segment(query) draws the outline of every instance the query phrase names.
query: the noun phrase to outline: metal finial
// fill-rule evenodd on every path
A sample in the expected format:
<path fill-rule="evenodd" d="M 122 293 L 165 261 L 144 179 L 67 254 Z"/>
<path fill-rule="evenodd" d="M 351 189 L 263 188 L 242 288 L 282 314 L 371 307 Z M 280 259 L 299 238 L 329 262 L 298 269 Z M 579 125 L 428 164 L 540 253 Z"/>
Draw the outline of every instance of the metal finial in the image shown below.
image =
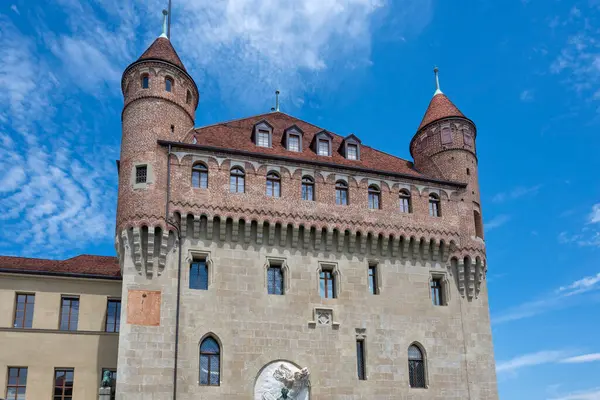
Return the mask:
<path fill-rule="evenodd" d="M 436 81 L 436 90 L 434 94 L 434 96 L 438 94 L 443 94 L 443 92 L 441 91 L 439 79 L 439 69 L 436 65 L 434 68 L 434 72 Z"/>
<path fill-rule="evenodd" d="M 165 8 L 162 12 L 163 16 L 163 22 L 162 35 L 161 33 L 160 37 L 167 38 L 168 40 L 167 31 L 167 18 L 168 12 Z"/>
<path fill-rule="evenodd" d="M 276 104 L 275 111 L 279 112 L 280 111 L 279 98 L 280 91 L 278 90 L 277 89 L 275 93 L 276 95 Z"/>

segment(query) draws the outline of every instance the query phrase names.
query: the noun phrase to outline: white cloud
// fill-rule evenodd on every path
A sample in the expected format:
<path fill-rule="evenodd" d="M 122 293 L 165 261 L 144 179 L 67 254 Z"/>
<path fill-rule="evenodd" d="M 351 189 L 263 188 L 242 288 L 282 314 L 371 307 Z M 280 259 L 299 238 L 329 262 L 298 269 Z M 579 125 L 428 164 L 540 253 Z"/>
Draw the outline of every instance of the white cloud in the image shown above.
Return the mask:
<path fill-rule="evenodd" d="M 526 187 L 527 186 L 519 186 L 514 188 L 508 192 L 502 192 L 495 195 L 491 200 L 497 203 L 501 203 L 510 200 L 514 200 L 526 196 L 530 195 L 534 195 L 538 193 L 542 186 L 542 185 L 538 184 L 538 185 Z"/>
<path fill-rule="evenodd" d="M 526 302 L 494 315 L 492 319 L 493 324 L 500 324 L 523 319 L 531 317 L 554 310 L 573 306 L 581 299 L 583 294 L 599 290 L 600 288 L 600 272 L 596 275 L 582 278 L 564 286 L 562 286 L 550 293 L 548 293 L 538 300 L 534 300 Z"/>
<path fill-rule="evenodd" d="M 600 223 L 600 203 L 593 205 L 591 214 L 590 214 L 589 218 L 589 222 L 592 223 Z"/>
<path fill-rule="evenodd" d="M 559 397 L 554 397 L 547 400 L 600 400 L 600 388 L 595 388 L 589 390 L 570 393 Z"/>
<path fill-rule="evenodd" d="M 19 9 L 18 9 L 17 5 L 13 4 L 11 6 L 11 10 L 17 14 L 18 15 L 20 15 Z"/>
<path fill-rule="evenodd" d="M 561 293 L 565 296 L 570 296 L 586 292 L 593 290 L 600 289 L 600 273 L 596 274 L 598 275 L 586 277 L 578 280 L 567 286 L 561 287 L 558 289 L 558 293 Z"/>
<path fill-rule="evenodd" d="M 510 220 L 510 216 L 508 215 L 499 215 L 484 223 L 484 227 L 485 225 L 485 230 L 489 232 L 490 231 L 494 229 L 498 228 L 505 224 Z"/>
<path fill-rule="evenodd" d="M 564 351 L 541 351 L 539 352 L 522 355 L 509 360 L 497 363 L 496 370 L 499 373 L 514 372 L 522 368 L 545 364 L 554 363 L 566 357 L 567 353 Z"/>
<path fill-rule="evenodd" d="M 567 358 L 561 361 L 561 363 L 586 363 L 591 362 L 600 361 L 600 353 L 590 353 L 592 354 L 588 354 Z"/>
<path fill-rule="evenodd" d="M 533 101 L 534 97 L 534 95 L 533 90 L 523 90 L 520 94 L 520 100 L 523 102 L 529 102 Z"/>

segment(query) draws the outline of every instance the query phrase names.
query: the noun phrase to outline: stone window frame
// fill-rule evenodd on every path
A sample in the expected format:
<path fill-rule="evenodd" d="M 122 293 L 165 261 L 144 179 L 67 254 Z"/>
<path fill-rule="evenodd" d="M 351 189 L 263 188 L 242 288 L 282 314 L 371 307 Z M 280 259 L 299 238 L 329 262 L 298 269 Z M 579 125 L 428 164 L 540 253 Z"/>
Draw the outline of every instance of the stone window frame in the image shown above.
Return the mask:
<path fill-rule="evenodd" d="M 175 80 L 172 76 L 168 75 L 166 77 L 165 75 L 164 82 L 165 86 L 164 87 L 166 92 L 170 93 L 174 93 L 175 91 Z M 168 82 L 170 82 L 170 89 L 168 83 Z"/>
<path fill-rule="evenodd" d="M 145 72 L 141 74 L 140 79 L 140 85 L 141 89 L 145 90 L 150 89 L 150 74 L 147 72 Z M 147 85 L 145 86 L 144 84 L 146 83 Z"/>
<path fill-rule="evenodd" d="M 424 387 L 414 387 L 410 385 L 410 366 L 408 372 L 407 377 L 409 381 L 408 383 L 409 389 L 419 390 L 428 389 L 429 387 L 428 364 L 428 356 L 424 346 L 418 341 L 412 341 L 407 348 L 407 365 L 410 364 L 410 359 L 408 355 L 408 352 L 411 347 L 414 346 L 418 348 L 421 354 L 423 366 Z"/>
<path fill-rule="evenodd" d="M 410 214 L 413 212 L 412 201 L 412 195 L 411 191 L 407 188 L 401 188 L 398 193 L 399 203 L 400 212 L 404 214 Z M 403 199 L 407 200 L 408 206 L 408 210 L 403 212 L 400 206 Z"/>
<path fill-rule="evenodd" d="M 450 283 L 448 273 L 443 271 L 430 271 L 430 274 L 428 282 L 428 294 L 430 300 L 430 304 L 434 307 L 445 307 L 449 305 L 451 298 Z M 442 304 L 438 305 L 433 305 L 433 299 L 431 293 L 431 285 L 434 280 L 438 280 L 441 284 Z"/>
<path fill-rule="evenodd" d="M 441 197 L 439 194 L 435 193 L 429 193 L 428 198 L 428 214 L 430 217 L 437 218 L 441 218 L 442 216 Z M 437 213 L 433 213 L 432 203 L 436 203 L 435 211 L 436 209 Z"/>
<path fill-rule="evenodd" d="M 362 356 L 363 380 L 358 376 L 359 381 L 368 381 L 368 370 L 367 366 L 368 354 L 367 339 L 366 328 L 355 328 L 355 338 L 356 342 L 362 341 Z M 358 348 L 356 353 L 357 359 L 357 376 L 358 374 Z"/>
<path fill-rule="evenodd" d="M 349 185 L 347 180 L 343 179 L 337 179 L 335 183 L 335 188 L 334 186 L 336 196 L 335 201 L 337 206 L 347 206 L 350 204 L 349 191 Z M 338 203 L 338 190 L 345 192 L 346 203 L 345 204 L 341 202 Z M 339 186 L 338 188 L 338 184 L 342 184 Z"/>
<path fill-rule="evenodd" d="M 150 184 L 154 183 L 154 175 L 153 168 L 151 163 L 142 161 L 142 162 L 134 162 L 131 171 L 131 180 L 133 189 L 147 189 Z M 140 183 L 136 183 L 136 174 L 137 168 L 145 165 L 147 169 L 146 182 Z"/>
<path fill-rule="evenodd" d="M 301 177 L 301 196 L 302 200 L 307 201 L 313 201 L 313 203 L 316 199 L 315 185 L 315 181 L 314 177 L 306 174 Z M 311 198 L 304 198 L 304 187 L 305 185 L 312 188 L 312 194 Z"/>
<path fill-rule="evenodd" d="M 368 189 L 368 208 L 371 210 L 381 210 L 382 208 L 382 192 L 380 186 L 376 184 L 369 184 Z M 372 203 L 371 202 L 371 195 L 377 202 L 376 207 L 371 207 Z M 374 202 L 373 205 L 375 205 Z"/>
<path fill-rule="evenodd" d="M 474 139 L 470 129 L 470 128 L 466 127 L 466 126 L 462 128 L 463 140 L 464 146 L 470 149 L 474 148 Z"/>
<path fill-rule="evenodd" d="M 329 261 L 321 261 L 318 263 L 318 267 L 316 271 L 317 283 L 317 292 L 322 300 L 335 300 L 339 298 L 341 293 L 342 284 L 341 283 L 341 275 L 338 263 Z M 331 271 L 333 280 L 333 290 L 334 296 L 330 297 L 321 297 L 320 286 L 320 281 L 321 279 L 320 275 L 322 271 Z"/>
<path fill-rule="evenodd" d="M 272 198 L 282 198 L 282 188 L 281 175 L 278 171 L 274 170 L 269 170 L 266 176 L 266 185 L 265 196 Z M 271 186 L 271 194 L 269 194 L 269 183 Z M 275 191 L 276 187 L 278 187 L 278 192 Z"/>
<path fill-rule="evenodd" d="M 266 120 L 261 120 L 254 125 L 253 130 L 253 140 L 254 144 L 258 147 L 268 148 L 272 148 L 273 144 L 273 126 L 269 124 Z M 268 146 L 263 146 L 259 145 L 258 139 L 258 135 L 259 131 L 266 131 L 268 134 Z"/>
<path fill-rule="evenodd" d="M 279 257 L 273 257 L 267 256 L 265 263 L 263 267 L 264 271 L 264 287 L 267 294 L 268 294 L 268 269 L 272 266 L 280 267 L 282 272 L 283 294 L 280 296 L 284 296 L 288 294 L 291 288 L 291 283 L 289 267 L 287 263 L 287 259 Z"/>
<path fill-rule="evenodd" d="M 361 140 L 353 134 L 350 134 L 344 139 L 343 144 L 343 153 L 345 158 L 349 160 L 356 161 L 360 161 L 361 157 L 360 156 Z M 352 159 L 348 157 L 348 149 L 349 145 L 357 146 L 356 147 L 356 159 Z"/>
<path fill-rule="evenodd" d="M 314 150 L 316 154 L 317 155 L 321 157 L 332 157 L 332 144 L 333 136 L 328 132 L 324 130 L 321 131 L 315 135 L 314 140 Z M 321 141 L 327 141 L 328 145 L 328 153 L 327 155 L 321 154 L 319 152 L 319 142 Z"/>
<path fill-rule="evenodd" d="M 296 125 L 292 125 L 292 126 L 284 130 L 284 139 L 285 147 L 288 151 L 295 152 L 300 152 L 300 154 L 303 150 L 303 138 L 304 132 Z M 299 140 L 299 147 L 298 151 L 295 150 L 291 150 L 289 144 L 289 140 L 290 136 L 297 136 Z"/>
<path fill-rule="evenodd" d="M 440 127 L 440 135 L 441 145 L 444 146 L 452 145 L 453 143 L 453 137 L 452 128 L 450 124 L 445 124 Z"/>
<path fill-rule="evenodd" d="M 222 379 L 223 375 L 223 344 L 219 336 L 212 332 L 208 332 L 202 336 L 198 342 L 197 353 L 198 357 L 197 362 L 198 369 L 197 380 L 197 385 L 201 387 L 220 387 L 223 383 Z M 200 383 L 201 354 L 201 347 L 203 342 L 209 338 L 213 339 L 217 344 L 219 348 L 219 379 L 217 385 L 203 384 Z"/>
<path fill-rule="evenodd" d="M 189 291 L 195 293 L 201 293 L 210 291 L 212 286 L 214 282 L 215 274 L 215 268 L 214 263 L 212 259 L 210 251 L 199 250 L 193 249 L 189 249 L 187 257 L 185 259 L 185 264 L 189 267 L 185 269 L 187 271 L 184 275 L 183 279 L 184 287 Z M 190 278 L 190 270 L 189 266 L 194 262 L 201 259 L 204 259 L 208 272 L 208 283 L 206 290 L 189 289 Z"/>
<path fill-rule="evenodd" d="M 195 161 L 192 166 L 191 173 L 191 183 L 193 189 L 208 189 L 209 181 L 209 171 L 208 167 L 205 162 L 201 161 Z M 206 187 L 202 187 L 202 173 L 206 174 Z M 194 186 L 194 175 L 198 173 L 198 186 Z"/>
<path fill-rule="evenodd" d="M 377 260 L 368 260 L 367 265 L 367 290 L 370 295 L 380 295 L 382 292 L 382 271 L 381 273 L 382 268 L 380 267 L 381 263 Z M 375 269 L 375 273 L 374 277 L 375 283 L 375 291 L 371 292 L 369 288 L 369 281 L 368 283 L 370 269 L 374 267 Z"/>

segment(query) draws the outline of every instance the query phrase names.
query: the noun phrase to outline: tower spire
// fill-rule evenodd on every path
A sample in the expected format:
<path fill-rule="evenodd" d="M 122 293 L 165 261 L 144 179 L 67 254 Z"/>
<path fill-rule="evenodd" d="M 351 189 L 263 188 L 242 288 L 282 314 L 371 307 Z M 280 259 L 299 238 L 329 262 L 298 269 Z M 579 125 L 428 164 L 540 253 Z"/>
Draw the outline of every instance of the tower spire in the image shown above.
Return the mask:
<path fill-rule="evenodd" d="M 436 81 L 436 90 L 434 94 L 434 96 L 439 94 L 443 94 L 443 93 L 440 88 L 439 75 L 439 69 L 436 65 L 434 68 L 435 79 Z"/>
<path fill-rule="evenodd" d="M 167 18 L 168 12 L 165 8 L 162 12 L 163 16 L 163 21 L 162 34 L 159 36 L 165 38 L 169 39 L 168 38 L 167 32 L 168 28 L 167 23 Z"/>
<path fill-rule="evenodd" d="M 276 104 L 275 111 L 278 112 L 280 111 L 279 98 L 280 91 L 278 90 L 277 89 L 275 93 L 276 95 Z"/>

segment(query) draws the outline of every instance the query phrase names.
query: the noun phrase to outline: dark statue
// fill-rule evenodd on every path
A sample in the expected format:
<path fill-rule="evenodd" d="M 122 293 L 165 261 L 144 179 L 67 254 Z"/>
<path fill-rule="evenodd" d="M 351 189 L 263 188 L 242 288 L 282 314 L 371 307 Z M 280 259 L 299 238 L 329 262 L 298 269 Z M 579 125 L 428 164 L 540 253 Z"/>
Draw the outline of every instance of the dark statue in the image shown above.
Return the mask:
<path fill-rule="evenodd" d="M 111 387 L 111 380 L 112 382 L 111 376 L 111 372 L 109 371 L 104 371 L 101 386 L 102 388 Z"/>

